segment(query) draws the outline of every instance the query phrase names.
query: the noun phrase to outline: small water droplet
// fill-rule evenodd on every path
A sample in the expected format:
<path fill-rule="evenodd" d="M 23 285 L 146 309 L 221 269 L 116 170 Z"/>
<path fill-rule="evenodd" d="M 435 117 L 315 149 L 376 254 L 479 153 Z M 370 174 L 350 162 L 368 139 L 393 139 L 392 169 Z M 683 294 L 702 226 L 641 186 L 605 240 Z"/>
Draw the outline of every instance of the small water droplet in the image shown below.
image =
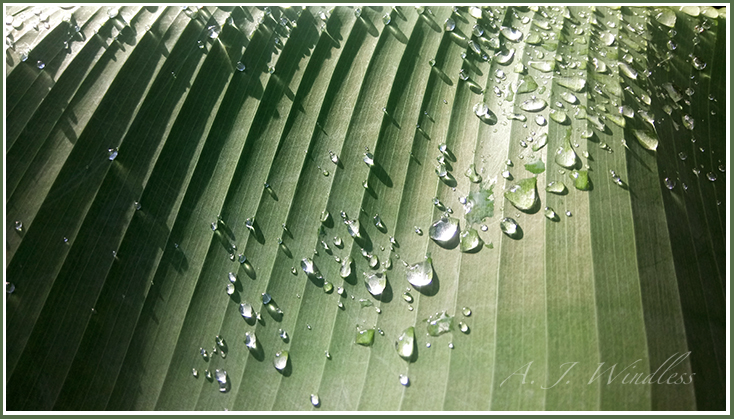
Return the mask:
<path fill-rule="evenodd" d="M 278 331 L 278 335 L 281 339 L 285 341 L 288 339 L 288 335 L 286 331 L 282 329 L 279 329 Z"/>
<path fill-rule="evenodd" d="M 469 327 L 465 323 L 461 322 L 458 323 L 459 329 L 460 331 L 465 334 L 469 332 Z"/>
<path fill-rule="evenodd" d="M 449 350 L 450 349 L 454 349 L 455 346 L 454 345 L 451 341 L 448 345 Z"/>
<path fill-rule="evenodd" d="M 117 147 L 108 149 L 108 159 L 111 161 L 115 160 L 119 152 Z"/>
<path fill-rule="evenodd" d="M 252 319 L 254 316 L 254 312 L 252 306 L 248 303 L 245 302 L 240 305 L 240 313 L 244 319 Z"/>
<path fill-rule="evenodd" d="M 466 317 L 470 317 L 472 313 L 471 309 L 468 307 L 463 307 L 462 310 L 462 314 Z"/>
<path fill-rule="evenodd" d="M 198 371 L 195 367 L 194 369 L 193 367 L 192 372 L 193 377 L 198 378 Z"/>
<path fill-rule="evenodd" d="M 405 386 L 409 386 L 410 382 L 408 376 L 401 374 L 399 376 L 399 381 L 401 385 Z"/>
<path fill-rule="evenodd" d="M 282 371 L 286 368 L 288 362 L 289 356 L 289 352 L 286 350 L 282 350 L 277 352 L 276 353 L 274 359 L 274 366 L 277 370 Z"/>
<path fill-rule="evenodd" d="M 424 233 L 422 231 L 419 227 L 415 226 L 414 225 L 414 230 L 416 234 L 421 235 Z"/>
<path fill-rule="evenodd" d="M 233 295 L 235 291 L 235 287 L 234 284 L 230 283 L 228 283 L 226 287 L 226 291 L 228 295 Z"/>
<path fill-rule="evenodd" d="M 6 281 L 6 294 L 12 294 L 15 290 L 15 285 L 11 282 Z"/>
<path fill-rule="evenodd" d="M 571 211 L 568 211 L 568 209 L 565 213 L 567 217 L 571 217 L 572 215 Z"/>
<path fill-rule="evenodd" d="M 712 182 L 716 181 L 717 179 L 717 178 L 714 172 L 708 172 L 707 175 L 708 180 Z"/>
<path fill-rule="evenodd" d="M 670 190 L 674 189 L 676 185 L 676 184 L 675 180 L 667 177 L 664 179 L 664 183 L 666 187 Z"/>
<path fill-rule="evenodd" d="M 512 238 L 517 238 L 520 234 L 519 227 L 517 223 L 514 219 L 510 218 L 503 218 L 500 222 L 500 227 L 501 231 L 507 235 Z"/>
<path fill-rule="evenodd" d="M 22 221 L 18 221 L 20 220 L 16 221 L 15 222 L 15 230 L 19 232 L 22 232 L 23 228 L 23 224 Z"/>

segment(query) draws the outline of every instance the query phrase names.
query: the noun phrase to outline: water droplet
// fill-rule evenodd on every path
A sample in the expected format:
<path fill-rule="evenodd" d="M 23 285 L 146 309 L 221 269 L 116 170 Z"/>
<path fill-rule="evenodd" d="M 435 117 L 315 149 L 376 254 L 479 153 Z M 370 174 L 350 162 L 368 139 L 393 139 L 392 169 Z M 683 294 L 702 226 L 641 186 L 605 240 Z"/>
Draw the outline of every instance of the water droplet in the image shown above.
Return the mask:
<path fill-rule="evenodd" d="M 220 387 L 220 392 L 227 392 L 228 389 L 227 384 L 227 372 L 224 370 L 216 369 L 215 372 L 215 377 Z"/>
<path fill-rule="evenodd" d="M 408 376 L 401 374 L 399 376 L 399 382 L 404 386 L 409 386 L 410 382 Z"/>
<path fill-rule="evenodd" d="M 432 283 L 433 275 L 432 259 L 430 257 L 420 262 L 408 267 L 407 276 L 407 281 L 415 287 L 424 287 L 429 285 Z M 412 300 L 411 296 L 411 301 L 407 301 L 410 303 Z"/>
<path fill-rule="evenodd" d="M 565 111 L 559 110 L 551 109 L 549 113 L 551 119 L 556 122 L 560 124 L 565 124 L 568 120 L 569 119 L 567 114 Z"/>
<path fill-rule="evenodd" d="M 474 252 L 481 248 L 483 244 L 483 240 L 479 236 L 477 231 L 473 228 L 469 228 L 469 229 L 462 231 L 460 235 L 460 251 L 465 253 Z"/>
<path fill-rule="evenodd" d="M 214 39 L 218 38 L 219 35 L 221 31 L 221 27 L 217 24 L 215 24 L 207 27 L 207 33 L 209 38 Z"/>
<path fill-rule="evenodd" d="M 533 97 L 533 98 L 526 100 L 519 105 L 520 109 L 530 112 L 535 112 L 543 110 L 547 106 L 547 102 L 540 98 Z"/>
<path fill-rule="evenodd" d="M 557 149 L 555 157 L 555 162 L 561 166 L 570 169 L 574 167 L 578 164 L 578 157 L 575 152 L 571 145 L 570 140 L 570 136 L 571 130 L 569 128 L 565 137 L 563 141 L 563 145 Z"/>
<path fill-rule="evenodd" d="M 553 62 L 543 61 L 530 61 L 529 63 L 530 67 L 531 67 L 542 72 L 547 73 L 552 71 L 554 66 Z"/>
<path fill-rule="evenodd" d="M 449 350 L 450 349 L 454 349 L 455 346 L 454 345 L 451 341 L 448 345 Z"/>
<path fill-rule="evenodd" d="M 552 208 L 548 207 L 545 207 L 544 212 L 545 217 L 551 220 L 556 220 L 557 216 L 555 212 Z"/>
<path fill-rule="evenodd" d="M 389 25 L 391 22 L 391 17 L 389 13 L 385 13 L 382 18 L 383 24 L 385 25 Z"/>
<path fill-rule="evenodd" d="M 307 329 L 308 330 L 312 330 L 312 328 L 310 324 L 308 324 L 306 325 Z"/>
<path fill-rule="evenodd" d="M 429 230 L 429 237 L 441 246 L 451 246 L 456 240 L 459 230 L 459 220 L 455 218 L 443 215 L 440 219 L 433 223 Z"/>
<path fill-rule="evenodd" d="M 519 30 L 512 27 L 508 27 L 502 26 L 500 29 L 500 33 L 507 39 L 513 42 L 517 42 L 521 40 L 523 36 L 523 32 Z"/>
<path fill-rule="evenodd" d="M 375 328 L 359 330 L 356 337 L 355 342 L 356 343 L 363 346 L 371 346 L 374 342 Z"/>
<path fill-rule="evenodd" d="M 226 291 L 228 295 L 233 295 L 235 291 L 235 287 L 234 284 L 230 283 L 228 283 L 226 287 Z"/>
<path fill-rule="evenodd" d="M 670 190 L 675 189 L 673 188 L 677 185 L 676 184 L 675 180 L 667 177 L 664 179 L 664 183 L 666 187 Z"/>
<path fill-rule="evenodd" d="M 353 262 L 353 258 L 349 255 L 348 257 L 342 260 L 340 271 L 340 275 L 342 278 L 346 278 L 350 276 L 351 274 L 351 267 Z"/>
<path fill-rule="evenodd" d="M 689 130 L 693 130 L 695 125 L 695 121 L 694 118 L 687 114 L 686 114 L 682 116 L 682 122 L 685 127 Z"/>
<path fill-rule="evenodd" d="M 364 282 L 369 292 L 374 296 L 380 296 L 385 289 L 387 284 L 387 279 L 384 274 L 379 272 L 369 273 L 371 274 L 364 273 Z"/>
<path fill-rule="evenodd" d="M 530 177 L 519 181 L 518 183 L 510 187 L 504 194 L 505 198 L 517 208 L 524 211 L 531 209 L 535 204 L 538 198 L 536 187 L 537 183 L 537 177 Z"/>
<path fill-rule="evenodd" d="M 640 143 L 644 148 L 652 151 L 656 151 L 658 144 L 658 140 L 657 136 L 654 131 L 648 130 L 633 130 L 633 133 Z"/>
<path fill-rule="evenodd" d="M 680 160 L 685 161 L 687 158 L 687 154 L 684 152 L 680 152 L 679 155 Z"/>
<path fill-rule="evenodd" d="M 459 329 L 460 331 L 465 334 L 469 332 L 469 327 L 465 323 L 461 322 L 458 323 Z"/>
<path fill-rule="evenodd" d="M 403 293 L 403 298 L 407 303 L 411 303 L 414 301 L 413 296 L 407 291 Z"/>
<path fill-rule="evenodd" d="M 519 227 L 517 223 L 514 219 L 510 218 L 503 218 L 500 222 L 500 227 L 501 231 L 507 235 L 512 238 L 519 238 L 520 234 Z"/>
<path fill-rule="evenodd" d="M 660 9 L 659 13 L 655 15 L 655 19 L 663 25 L 671 28 L 675 27 L 676 19 L 675 12 L 670 9 Z"/>
<path fill-rule="evenodd" d="M 108 17 L 111 19 L 113 19 L 117 17 L 119 13 L 119 8 L 113 7 L 108 9 Z"/>
<path fill-rule="evenodd" d="M 237 277 L 235 273 L 231 272 L 228 273 L 228 278 L 230 282 L 234 284 L 237 280 Z"/>
<path fill-rule="evenodd" d="M 712 182 L 716 181 L 717 179 L 716 174 L 712 172 L 708 172 L 707 175 L 708 180 Z"/>
<path fill-rule="evenodd" d="M 484 103 L 482 102 L 478 102 L 480 103 L 475 104 L 473 108 L 473 110 L 477 117 L 482 118 L 488 114 L 489 110 L 488 106 Z"/>
<path fill-rule="evenodd" d="M 288 361 L 289 356 L 289 352 L 286 350 L 282 350 L 277 352 L 276 353 L 274 359 L 274 366 L 277 370 L 282 371 L 286 368 Z"/>
<path fill-rule="evenodd" d="M 697 56 L 692 57 L 692 64 L 695 69 L 700 71 L 705 69 L 707 64 Z"/>
<path fill-rule="evenodd" d="M 495 61 L 501 65 L 505 65 L 511 62 L 513 58 L 515 53 L 515 49 L 511 47 L 511 49 L 504 51 L 498 51 L 495 55 Z"/>
<path fill-rule="evenodd" d="M 196 378 L 198 378 L 198 370 L 195 368 L 193 368 L 192 371 L 192 375 Z"/>
<path fill-rule="evenodd" d="M 301 262 L 301 267 L 305 274 L 310 277 L 312 276 L 315 277 L 320 277 L 320 274 L 314 263 L 312 259 L 308 258 L 303 258 Z"/>
<path fill-rule="evenodd" d="M 577 96 L 572 93 L 568 92 L 562 92 L 560 95 L 563 100 L 570 104 L 575 104 L 579 101 L 578 100 Z"/>
<path fill-rule="evenodd" d="M 279 329 L 278 331 L 278 335 L 281 339 L 285 341 L 288 339 L 288 335 L 286 331 L 282 329 Z"/>
<path fill-rule="evenodd" d="M 108 159 L 111 161 L 115 160 L 118 155 L 118 148 L 114 147 L 116 148 L 112 148 L 108 149 Z"/>
<path fill-rule="evenodd" d="M 421 235 L 423 234 L 422 230 L 419 227 L 415 226 L 414 227 L 414 231 L 416 234 Z"/>
<path fill-rule="evenodd" d="M 455 21 L 451 18 L 447 18 L 444 24 L 444 30 L 449 32 L 454 30 L 456 25 Z"/>
<path fill-rule="evenodd" d="M 725 169 L 726 170 L 724 165 L 723 164 L 718 166 L 718 170 L 723 173 L 725 173 Z"/>
<path fill-rule="evenodd" d="M 368 263 L 370 267 L 370 268 L 375 269 L 379 266 L 379 260 L 377 256 L 375 255 L 369 255 L 368 259 Z"/>
<path fill-rule="evenodd" d="M 571 172 L 570 171 L 569 176 L 573 179 L 575 187 L 580 190 L 585 191 L 589 190 L 591 186 L 590 181 L 588 175 L 588 171 L 584 170 L 575 170 Z"/>
<path fill-rule="evenodd" d="M 568 211 L 568 209 L 565 213 L 567 217 L 571 217 L 572 215 L 571 211 Z"/>
<path fill-rule="evenodd" d="M 16 221 L 15 222 L 15 230 L 19 232 L 22 232 L 23 228 L 23 224 L 22 221 L 18 221 L 20 220 Z"/>
<path fill-rule="evenodd" d="M 427 319 L 427 331 L 428 335 L 433 336 L 438 336 L 453 330 L 453 325 L 454 317 L 447 314 L 445 310 L 432 316 Z"/>
<path fill-rule="evenodd" d="M 209 355 L 205 348 L 200 348 L 200 353 L 204 360 L 208 360 L 209 359 Z"/>
<path fill-rule="evenodd" d="M 320 405 L 320 399 L 318 395 L 316 394 L 311 394 L 310 397 L 311 404 L 315 407 L 319 407 Z"/>
<path fill-rule="evenodd" d="M 410 362 L 414 354 L 415 342 L 415 334 L 414 327 L 410 326 L 403 331 L 395 343 L 395 346 L 399 356 L 405 360 Z"/>

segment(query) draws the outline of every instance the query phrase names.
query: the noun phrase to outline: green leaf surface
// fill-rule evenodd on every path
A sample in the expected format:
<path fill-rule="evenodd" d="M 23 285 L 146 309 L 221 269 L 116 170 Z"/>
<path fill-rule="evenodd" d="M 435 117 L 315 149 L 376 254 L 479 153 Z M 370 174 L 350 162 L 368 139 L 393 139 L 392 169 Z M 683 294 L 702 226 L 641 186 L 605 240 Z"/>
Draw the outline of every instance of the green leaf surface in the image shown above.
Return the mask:
<path fill-rule="evenodd" d="M 6 410 L 251 410 L 258 411 L 525 410 L 723 410 L 726 406 L 726 10 L 700 6 L 489 6 L 475 7 L 92 6 L 6 5 L 6 328 Z M 443 238 L 431 227 L 444 216 L 461 221 Z M 378 292 L 365 286 L 368 276 L 385 282 Z M 308 275 L 301 260 L 312 260 L 316 269 Z"/>

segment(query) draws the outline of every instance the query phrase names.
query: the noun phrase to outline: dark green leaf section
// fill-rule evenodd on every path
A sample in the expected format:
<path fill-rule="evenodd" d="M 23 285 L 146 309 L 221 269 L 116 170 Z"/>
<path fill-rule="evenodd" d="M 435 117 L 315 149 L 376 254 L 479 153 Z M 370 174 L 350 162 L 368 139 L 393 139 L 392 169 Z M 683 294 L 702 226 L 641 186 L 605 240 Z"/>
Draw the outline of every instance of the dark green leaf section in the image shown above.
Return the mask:
<path fill-rule="evenodd" d="M 717 410 L 725 407 L 726 292 L 725 17 L 710 7 L 494 6 L 481 7 L 343 6 L 331 7 L 6 6 L 12 45 L 6 52 L 6 277 L 17 289 L 6 297 L 8 410 Z M 430 257 L 433 273 L 431 286 L 414 288 L 406 279 L 409 267 Z M 444 215 L 460 220 L 455 242 L 429 238 L 432 225 Z M 444 311 L 454 319 L 451 332 L 428 336 L 425 319 Z M 415 353 L 405 360 L 396 353 L 395 341 L 408 327 L 415 327 Z M 486 245 L 466 254 L 458 246 L 458 233 L 472 228 Z M 384 292 L 371 295 L 362 279 L 381 271 L 387 279 Z M 538 196 L 533 205 L 511 187 L 533 183 Z M 312 258 L 322 277 L 304 274 L 301 259 Z M 340 213 L 360 223 L 359 236 L 351 237 Z M 499 224 L 505 216 L 517 222 L 517 231 L 503 234 Z M 280 371 L 273 366 L 277 351 L 288 351 L 288 363 Z M 249 303 L 259 316 L 245 320 L 240 314 L 241 303 Z M 228 372 L 223 392 L 214 377 L 217 369 Z M 353 259 L 350 275 L 340 275 L 341 260 Z M 567 185 L 562 193 L 545 191 L 551 181 Z M 258 338 L 255 350 L 245 347 L 246 332 Z M 368 346 L 357 338 L 359 329 L 371 335 Z M 215 335 L 224 338 L 224 355 L 216 348 Z M 657 138 L 642 146 L 639 131 Z M 230 274 L 237 278 L 230 296 L 226 291 Z M 119 151 L 111 162 L 108 149 Z"/>

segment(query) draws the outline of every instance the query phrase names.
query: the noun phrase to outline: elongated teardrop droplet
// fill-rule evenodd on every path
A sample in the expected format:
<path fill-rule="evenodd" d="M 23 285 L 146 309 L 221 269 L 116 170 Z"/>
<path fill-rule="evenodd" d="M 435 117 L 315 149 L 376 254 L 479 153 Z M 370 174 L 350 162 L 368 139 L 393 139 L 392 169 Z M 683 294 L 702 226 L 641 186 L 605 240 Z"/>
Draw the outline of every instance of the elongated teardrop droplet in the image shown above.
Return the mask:
<path fill-rule="evenodd" d="M 405 360 L 410 362 L 414 354 L 415 342 L 415 330 L 412 325 L 404 330 L 398 338 L 395 344 L 398 355 Z"/>

